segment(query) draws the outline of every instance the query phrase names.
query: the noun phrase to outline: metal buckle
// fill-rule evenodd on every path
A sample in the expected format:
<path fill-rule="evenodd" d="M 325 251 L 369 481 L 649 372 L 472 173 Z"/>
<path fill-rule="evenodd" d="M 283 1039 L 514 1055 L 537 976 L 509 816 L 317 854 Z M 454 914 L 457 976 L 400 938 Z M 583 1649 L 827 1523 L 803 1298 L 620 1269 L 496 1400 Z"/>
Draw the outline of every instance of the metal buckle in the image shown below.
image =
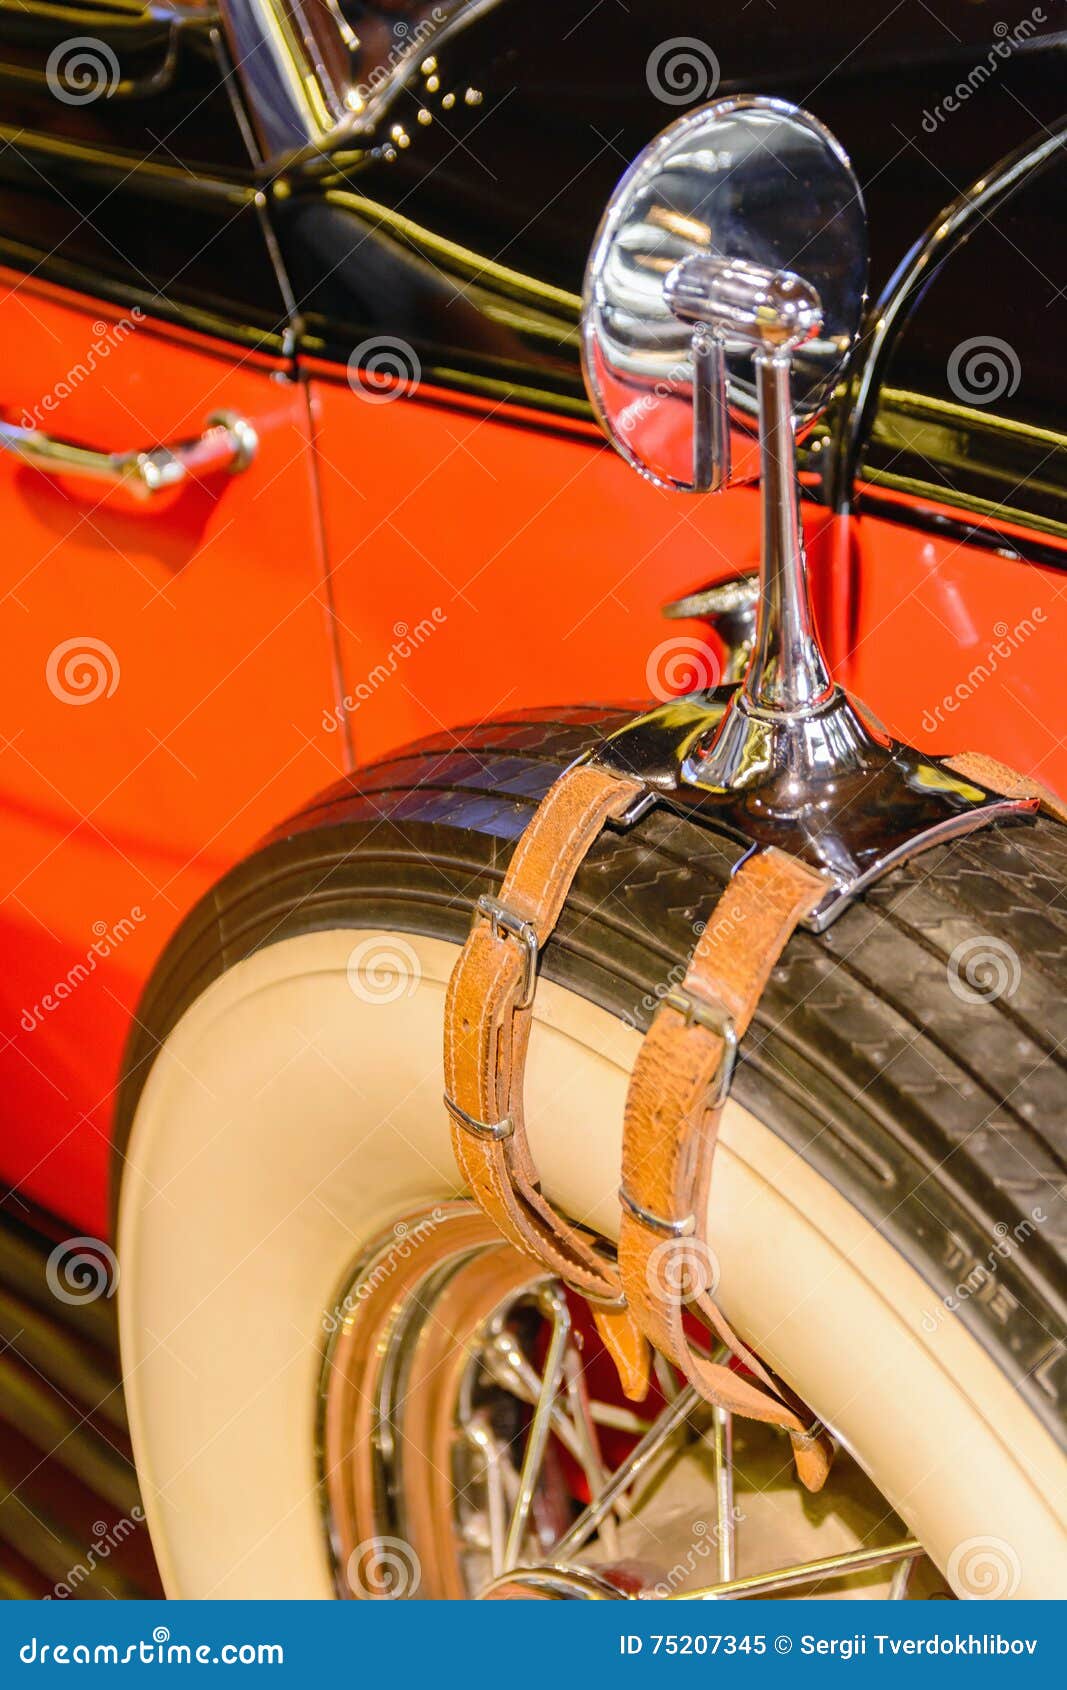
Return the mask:
<path fill-rule="evenodd" d="M 695 1231 L 696 1223 L 695 1215 L 691 1214 L 680 1220 L 668 1220 L 646 1209 L 633 1198 L 624 1186 L 620 1186 L 618 1192 L 619 1200 L 635 1219 L 648 1228 L 667 1238 L 679 1239 L 692 1236 Z"/>
<path fill-rule="evenodd" d="M 628 1307 L 627 1301 L 624 1295 L 610 1297 L 593 1292 L 579 1285 L 572 1280 L 561 1277 L 563 1285 L 577 1296 L 596 1306 L 612 1312 L 621 1312 Z"/>
<path fill-rule="evenodd" d="M 495 899 L 483 894 L 476 902 L 474 924 L 481 918 L 488 919 L 493 937 L 514 939 L 523 947 L 525 954 L 525 967 L 521 991 L 516 1003 L 518 1009 L 528 1008 L 534 997 L 539 949 L 539 943 L 535 928 L 531 922 L 516 915 Z"/>
<path fill-rule="evenodd" d="M 728 1096 L 737 1055 L 738 1039 L 734 1019 L 724 1007 L 676 989 L 666 994 L 661 1002 L 682 1015 L 686 1026 L 699 1025 L 719 1037 L 723 1045 L 723 1052 L 709 1088 L 707 1103 L 709 1109 L 720 1109 Z"/>
<path fill-rule="evenodd" d="M 475 1137 L 495 1141 L 502 1141 L 511 1137 L 515 1130 L 514 1119 L 509 1115 L 495 1123 L 484 1123 L 471 1116 L 446 1093 L 442 1095 L 447 1112 L 460 1128 Z"/>

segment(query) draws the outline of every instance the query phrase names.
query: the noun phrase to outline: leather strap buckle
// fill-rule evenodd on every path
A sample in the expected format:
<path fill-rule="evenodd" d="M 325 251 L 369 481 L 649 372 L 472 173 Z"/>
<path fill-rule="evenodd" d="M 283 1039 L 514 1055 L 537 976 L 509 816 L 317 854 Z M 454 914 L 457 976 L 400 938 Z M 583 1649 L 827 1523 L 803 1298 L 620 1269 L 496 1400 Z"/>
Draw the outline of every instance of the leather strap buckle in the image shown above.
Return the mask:
<path fill-rule="evenodd" d="M 619 1186 L 618 1195 L 621 1203 L 635 1219 L 650 1230 L 654 1231 L 669 1239 L 680 1239 L 691 1236 L 695 1233 L 696 1223 L 695 1215 L 691 1214 L 679 1220 L 668 1220 L 647 1209 L 635 1200 L 623 1184 Z"/>
<path fill-rule="evenodd" d="M 578 1296 L 591 1304 L 610 1312 L 621 1312 L 628 1307 L 627 1300 L 623 1295 L 613 1297 L 592 1292 L 587 1287 L 583 1287 L 577 1284 L 571 1279 L 563 1278 L 563 1284 Z"/>
<path fill-rule="evenodd" d="M 474 924 L 480 919 L 488 920 L 493 938 L 509 938 L 515 940 L 524 950 L 524 974 L 520 994 L 516 1002 L 516 1008 L 521 1010 L 529 1007 L 534 997 L 539 949 L 537 933 L 532 923 L 518 916 L 497 900 L 487 895 L 481 895 L 476 904 Z"/>
<path fill-rule="evenodd" d="M 738 1037 L 733 1016 L 722 1006 L 676 988 L 665 995 L 661 1002 L 683 1017 L 686 1027 L 697 1025 L 713 1033 L 722 1041 L 723 1049 L 718 1066 L 710 1084 L 707 1105 L 708 1110 L 716 1110 L 722 1107 L 729 1093 L 738 1050 Z"/>
<path fill-rule="evenodd" d="M 498 1142 L 508 1139 L 514 1134 L 515 1124 L 512 1115 L 507 1115 L 500 1122 L 486 1123 L 478 1120 L 469 1114 L 445 1092 L 443 1096 L 445 1107 L 451 1117 L 462 1130 L 477 1138 Z"/>

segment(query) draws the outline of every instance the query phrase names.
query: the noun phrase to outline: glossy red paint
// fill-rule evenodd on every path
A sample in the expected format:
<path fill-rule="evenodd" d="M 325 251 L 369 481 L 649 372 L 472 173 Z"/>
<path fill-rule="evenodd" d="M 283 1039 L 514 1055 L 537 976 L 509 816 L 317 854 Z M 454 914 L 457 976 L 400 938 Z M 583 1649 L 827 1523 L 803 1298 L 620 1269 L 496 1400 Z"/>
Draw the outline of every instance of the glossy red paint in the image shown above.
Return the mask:
<path fill-rule="evenodd" d="M 421 734 L 530 707 L 563 702 L 643 700 L 718 681 L 720 647 L 702 624 L 664 621 L 662 604 L 706 583 L 755 567 L 758 560 L 758 494 L 750 488 L 710 501 L 660 491 L 628 469 L 592 426 L 579 423 L 532 428 L 521 412 L 498 405 L 469 403 L 438 392 L 383 405 L 313 371 L 324 519 L 351 726 L 358 759 L 366 760 Z"/>
<path fill-rule="evenodd" d="M 626 701 L 697 685 L 717 670 L 719 646 L 700 623 L 664 622 L 662 604 L 710 581 L 757 567 L 759 495 L 751 488 L 704 499 L 659 491 L 629 470 L 592 429 L 579 424 L 531 433 L 520 412 L 423 394 L 382 406 L 317 371 L 313 387 L 320 451 L 324 518 L 353 736 L 359 759 L 373 758 L 417 735 L 535 705 L 579 700 Z M 870 516 L 835 519 L 807 502 L 803 510 L 817 618 L 835 676 L 861 696 L 895 734 L 935 753 L 981 748 L 1067 792 L 1067 750 L 1049 723 L 1067 611 L 1067 574 Z"/>
<path fill-rule="evenodd" d="M 0 1067 L 5 1119 L 0 1177 L 92 1232 L 105 1228 L 109 1130 L 121 1051 L 140 991 L 166 939 L 193 902 L 287 810 L 337 774 L 341 747 L 319 725 L 335 696 L 303 390 L 270 364 L 6 275 L 0 293 L 4 417 L 100 448 L 122 449 L 194 435 L 219 406 L 252 420 L 261 443 L 252 469 L 143 506 L 97 483 L 51 478 L 0 453 L 0 493 L 4 513 L 0 807 L 3 1044 Z"/>
<path fill-rule="evenodd" d="M 847 554 L 829 524 L 822 543 L 821 574 L 847 602 L 847 646 L 838 645 L 838 676 L 873 709 L 895 735 L 934 755 L 981 749 L 1067 793 L 1067 741 L 1059 732 L 1058 690 L 1067 623 L 1067 573 L 865 515 L 848 520 Z"/>
<path fill-rule="evenodd" d="M 715 682 L 719 648 L 701 624 L 663 621 L 663 602 L 757 564 L 759 496 L 750 488 L 705 501 L 658 492 L 627 469 L 590 426 L 426 388 L 387 404 L 353 392 L 328 368 L 310 367 L 305 388 L 284 367 L 145 321 L 13 276 L 1 278 L 0 326 L 5 346 L 4 417 L 115 450 L 195 434 L 213 409 L 233 408 L 252 420 L 262 442 L 253 469 L 145 507 L 97 485 L 48 478 L 0 454 L 5 517 L 0 835 L 4 956 L 0 1077 L 6 1102 L 0 1177 L 86 1231 L 104 1231 L 108 1140 L 121 1051 L 138 996 L 165 941 L 196 898 L 267 830 L 345 767 L 348 732 L 360 761 L 380 757 L 418 735 L 553 702 L 641 700 Z M 934 752 L 981 746 L 1067 791 L 1067 757 L 1052 727 L 1067 576 L 867 516 L 842 523 L 804 507 L 818 616 L 835 670 L 895 732 Z M 69 668 L 73 641 L 87 646 L 88 668 Z"/>

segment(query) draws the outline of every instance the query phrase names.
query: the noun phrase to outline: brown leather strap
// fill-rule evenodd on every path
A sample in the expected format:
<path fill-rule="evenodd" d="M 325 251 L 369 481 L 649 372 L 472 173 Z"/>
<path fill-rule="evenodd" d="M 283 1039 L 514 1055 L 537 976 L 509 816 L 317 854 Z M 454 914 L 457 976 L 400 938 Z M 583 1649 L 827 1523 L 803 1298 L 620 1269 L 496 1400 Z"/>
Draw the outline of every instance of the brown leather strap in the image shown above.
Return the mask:
<path fill-rule="evenodd" d="M 589 1298 L 597 1327 L 615 1361 L 626 1395 L 640 1401 L 647 1392 L 650 1360 L 647 1343 L 625 1304 L 616 1266 L 596 1251 L 588 1236 L 555 1211 L 541 1193 L 525 1127 L 523 1079 L 532 1020 L 528 989 L 536 949 L 543 947 L 556 924 L 576 872 L 606 821 L 621 816 L 643 789 L 639 782 L 617 778 L 591 765 L 568 769 L 547 793 L 518 844 L 497 900 L 502 918 L 478 917 L 454 968 L 448 988 L 445 1017 L 445 1080 L 455 1158 L 474 1197 L 507 1239 Z"/>
<path fill-rule="evenodd" d="M 1062 822 L 1067 822 L 1067 804 L 1049 788 L 1032 777 L 1025 776 L 984 753 L 966 752 L 945 760 L 945 766 L 963 777 L 1004 797 L 1015 798 L 1038 798 L 1042 812 Z"/>
<path fill-rule="evenodd" d="M 733 1332 L 712 1299 L 709 1273 L 714 1261 L 706 1239 L 706 1221 L 713 1155 L 733 1049 L 748 1027 L 772 968 L 799 921 L 813 910 L 828 889 L 825 877 L 797 860 L 773 848 L 745 858 L 720 899 L 690 959 L 682 988 L 662 1001 L 640 1051 L 630 1084 L 625 1111 L 619 1264 L 625 1296 L 651 1343 L 680 1367 L 706 1399 L 741 1414 L 789 1429 L 800 1476 L 809 1489 L 819 1489 L 829 1468 L 830 1445 L 801 1406 Z M 686 1301 L 692 1302 L 757 1382 L 694 1351 L 685 1326 Z"/>

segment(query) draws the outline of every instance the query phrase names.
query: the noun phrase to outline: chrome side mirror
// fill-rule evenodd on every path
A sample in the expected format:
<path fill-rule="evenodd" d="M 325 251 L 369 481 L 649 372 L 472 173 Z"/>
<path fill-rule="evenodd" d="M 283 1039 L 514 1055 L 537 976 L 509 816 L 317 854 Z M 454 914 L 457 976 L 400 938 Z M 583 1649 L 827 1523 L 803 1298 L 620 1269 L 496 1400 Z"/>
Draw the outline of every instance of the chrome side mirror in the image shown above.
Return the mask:
<path fill-rule="evenodd" d="M 862 193 L 843 149 L 817 120 L 780 100 L 746 97 L 717 102 L 681 118 L 654 140 L 622 179 L 603 218 L 588 262 L 583 299 L 583 360 L 588 391 L 604 431 L 631 465 L 662 487 L 710 492 L 756 475 L 757 383 L 753 354 L 791 350 L 796 431 L 801 438 L 825 407 L 859 327 L 866 291 L 867 243 Z"/>
<path fill-rule="evenodd" d="M 624 727 L 594 753 L 598 764 L 641 781 L 644 790 L 629 819 L 659 800 L 702 813 L 722 830 L 755 846 L 777 846 L 821 869 L 828 891 L 809 922 L 819 931 L 890 865 L 928 845 L 1008 815 L 1032 815 L 1032 800 L 1004 799 L 892 740 L 833 682 L 812 617 L 798 506 L 796 442 L 824 410 L 857 335 L 865 299 L 867 244 L 862 193 L 843 150 L 815 118 L 779 100 L 746 97 L 722 101 L 686 115 L 653 141 L 619 183 L 594 242 L 585 280 L 582 338 L 586 385 L 601 424 L 618 451 L 644 477 L 669 490 L 712 493 L 759 475 L 761 490 L 760 588 L 749 662 L 732 684 L 668 703 Z"/>
<path fill-rule="evenodd" d="M 760 472 L 764 491 L 762 589 L 753 656 L 743 686 L 744 699 L 757 709 L 804 710 L 825 702 L 833 691 L 813 625 L 798 517 L 794 458 L 796 438 L 823 409 L 859 329 L 867 271 L 865 215 L 860 187 L 839 144 L 813 117 L 781 101 L 747 97 L 714 103 L 678 121 L 650 145 L 619 184 L 594 244 L 586 276 L 583 345 L 588 388 L 606 431 L 627 460 L 660 486 L 692 492 L 717 491 Z M 749 444 L 755 413 L 759 444 L 758 465 Z"/>

